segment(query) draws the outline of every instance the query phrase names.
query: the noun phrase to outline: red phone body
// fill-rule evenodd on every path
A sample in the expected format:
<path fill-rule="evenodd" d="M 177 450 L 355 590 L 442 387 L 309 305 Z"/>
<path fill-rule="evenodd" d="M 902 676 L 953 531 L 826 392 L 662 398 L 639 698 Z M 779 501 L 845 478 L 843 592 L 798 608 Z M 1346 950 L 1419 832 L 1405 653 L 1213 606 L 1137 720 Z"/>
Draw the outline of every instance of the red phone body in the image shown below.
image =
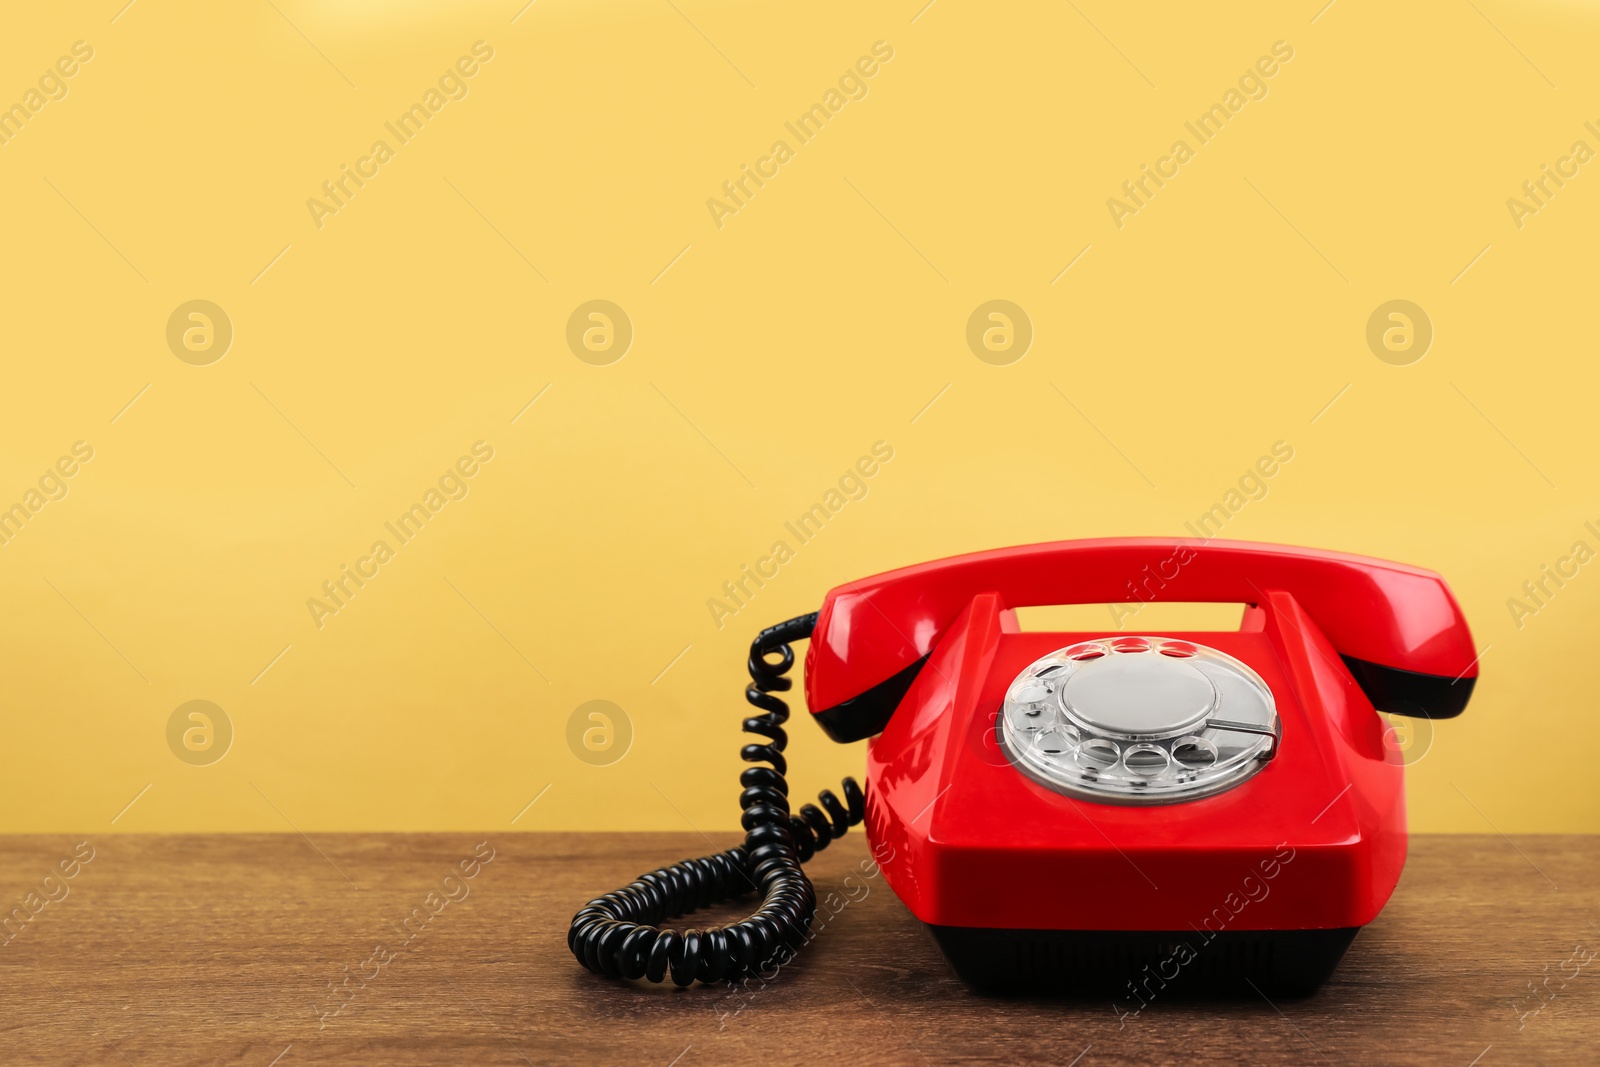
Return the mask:
<path fill-rule="evenodd" d="M 832 590 L 823 604 L 806 658 L 807 703 L 830 734 L 844 741 L 870 735 L 866 819 L 870 839 L 888 883 L 915 916 L 930 927 L 958 973 L 983 986 L 1075 979 L 1086 967 L 1104 978 L 1161 973 L 1175 956 L 1216 978 L 1248 977 L 1284 992 L 1309 992 L 1328 976 L 1359 928 L 1378 916 L 1398 881 L 1406 853 L 1403 765 L 1375 709 L 1440 718 L 1461 712 L 1476 678 L 1476 652 L 1463 615 L 1442 579 L 1430 571 L 1343 554 L 1240 542 L 1104 539 L 1028 546 L 974 554 L 894 571 Z M 1215 795 L 1156 806 L 1127 806 L 1064 795 L 1019 772 L 997 742 L 996 721 L 1011 681 L 1041 656 L 1090 638 L 1144 634 L 1135 616 L 1126 629 L 1086 633 L 1020 632 L 1013 609 L 1036 605 L 1153 601 L 1239 602 L 1248 605 L 1238 631 L 1175 634 L 1243 661 L 1272 692 L 1282 737 L 1271 761 L 1246 781 Z"/>

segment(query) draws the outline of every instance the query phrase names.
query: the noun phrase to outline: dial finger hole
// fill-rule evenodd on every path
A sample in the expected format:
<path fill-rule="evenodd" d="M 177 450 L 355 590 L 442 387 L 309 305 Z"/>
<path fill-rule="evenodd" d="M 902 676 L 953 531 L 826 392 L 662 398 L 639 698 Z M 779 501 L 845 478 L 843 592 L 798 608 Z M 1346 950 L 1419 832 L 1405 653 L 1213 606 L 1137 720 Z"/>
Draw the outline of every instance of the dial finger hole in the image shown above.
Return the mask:
<path fill-rule="evenodd" d="M 1008 721 L 1012 728 L 1028 732 L 1037 731 L 1046 726 L 1048 719 L 1040 713 L 1040 709 L 1035 706 L 1022 708 L 1019 713 L 1014 709 L 1008 716 Z"/>
<path fill-rule="evenodd" d="M 1142 653 L 1150 651 L 1151 645 L 1147 639 L 1135 637 L 1117 639 L 1111 642 L 1111 648 L 1117 653 Z"/>
<path fill-rule="evenodd" d="M 1171 760 L 1166 750 L 1158 746 L 1149 744 L 1138 744 L 1129 748 L 1123 757 L 1123 763 L 1130 772 L 1147 777 L 1157 775 L 1166 769 Z"/>
<path fill-rule="evenodd" d="M 1094 738 L 1080 744 L 1074 757 L 1079 765 L 1089 769 L 1102 770 L 1115 766 L 1121 755 L 1120 748 L 1113 742 L 1100 738 Z"/>
<path fill-rule="evenodd" d="M 1053 757 L 1062 755 L 1071 749 L 1074 740 L 1058 727 L 1037 733 L 1035 744 L 1038 751 L 1042 754 Z"/>
<path fill-rule="evenodd" d="M 1197 736 L 1185 736 L 1173 744 L 1172 758 L 1185 768 L 1200 769 L 1212 766 L 1217 761 L 1218 753 L 1216 745 L 1208 739 Z"/>
<path fill-rule="evenodd" d="M 1196 646 L 1187 642 L 1175 641 L 1165 641 L 1159 650 L 1162 655 L 1174 658 L 1186 659 L 1194 657 L 1197 652 Z"/>

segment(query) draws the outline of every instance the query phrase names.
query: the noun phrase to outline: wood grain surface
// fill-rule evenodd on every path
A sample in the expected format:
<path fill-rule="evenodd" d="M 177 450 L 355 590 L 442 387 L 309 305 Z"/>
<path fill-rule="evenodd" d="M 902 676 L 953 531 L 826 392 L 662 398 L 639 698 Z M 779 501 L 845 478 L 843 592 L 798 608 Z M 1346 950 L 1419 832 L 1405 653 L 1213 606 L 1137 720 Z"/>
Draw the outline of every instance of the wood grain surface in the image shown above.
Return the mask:
<path fill-rule="evenodd" d="M 844 881 L 867 856 L 862 838 L 846 838 L 808 865 L 820 893 L 856 897 L 827 920 L 812 945 L 770 982 L 745 989 L 629 986 L 588 975 L 566 952 L 568 918 L 588 899 L 658 865 L 712 850 L 699 834 L 486 834 L 141 836 L 0 838 L 0 998 L 0 1063 L 102 1064 L 377 1064 L 594 1062 L 686 1067 L 711 1063 L 1079 1063 L 1503 1064 L 1600 1062 L 1600 926 L 1600 865 L 1594 837 L 1417 836 L 1400 888 L 1319 995 L 1294 1003 L 1154 1001 L 1136 1016 L 1120 1017 L 1109 1002 L 981 997 L 956 982 L 926 934 L 878 877 L 845 894 Z"/>

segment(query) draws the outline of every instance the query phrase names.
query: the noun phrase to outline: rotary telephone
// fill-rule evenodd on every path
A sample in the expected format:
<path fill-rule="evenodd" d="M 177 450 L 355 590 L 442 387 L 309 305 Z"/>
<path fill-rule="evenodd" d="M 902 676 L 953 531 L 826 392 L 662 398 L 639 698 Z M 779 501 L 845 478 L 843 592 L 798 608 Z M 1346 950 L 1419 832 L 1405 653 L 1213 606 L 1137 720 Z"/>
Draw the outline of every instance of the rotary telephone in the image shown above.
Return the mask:
<path fill-rule="evenodd" d="M 982 988 L 1123 989 L 1141 998 L 1175 980 L 1308 994 L 1329 976 L 1356 935 L 1385 905 L 1399 879 L 1407 848 L 1401 761 L 1375 711 L 1447 719 L 1464 710 L 1477 676 L 1477 655 L 1463 614 L 1442 578 L 1430 571 L 1353 555 L 1245 542 L 1102 538 L 998 549 L 900 569 L 831 590 L 818 611 L 763 630 L 752 643 L 746 699 L 765 713 L 744 719 L 744 730 L 764 740 L 742 748 L 742 845 L 654 871 L 585 905 L 573 918 L 568 945 L 585 968 L 610 977 L 691 984 L 736 981 L 787 961 L 805 941 L 818 900 L 800 864 L 862 821 L 888 884 L 928 930 L 960 978 Z M 1245 603 L 1238 631 L 1157 634 L 1021 632 L 1014 609 L 1055 604 L 1156 601 Z M 852 778 L 792 813 L 783 756 L 793 642 L 808 637 L 804 694 L 815 721 L 836 741 L 870 740 L 865 794 Z M 665 920 L 754 891 L 762 901 L 746 920 L 706 930 L 662 929 Z"/>

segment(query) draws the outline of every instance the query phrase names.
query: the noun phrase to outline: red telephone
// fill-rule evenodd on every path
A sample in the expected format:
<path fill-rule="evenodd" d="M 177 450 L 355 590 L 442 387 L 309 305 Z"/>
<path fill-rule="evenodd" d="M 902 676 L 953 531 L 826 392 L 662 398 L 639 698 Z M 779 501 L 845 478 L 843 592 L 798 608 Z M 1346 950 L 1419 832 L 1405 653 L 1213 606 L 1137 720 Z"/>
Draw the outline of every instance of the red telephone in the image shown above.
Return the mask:
<path fill-rule="evenodd" d="M 591 902 L 574 916 L 568 944 L 586 968 L 610 976 L 687 984 L 738 979 L 784 961 L 805 941 L 817 898 L 799 864 L 862 820 L 886 879 L 964 980 L 981 987 L 1115 989 L 1143 998 L 1174 981 L 1308 994 L 1329 976 L 1360 928 L 1378 915 L 1397 883 L 1406 853 L 1402 765 L 1373 709 L 1434 719 L 1460 714 L 1475 684 L 1477 655 L 1464 617 L 1440 575 L 1353 555 L 1241 542 L 1103 538 L 983 552 L 902 569 L 833 589 L 818 612 L 764 630 L 752 645 L 748 701 L 767 712 L 743 723 L 768 742 L 745 746 L 741 801 L 746 842 L 723 853 L 661 869 Z M 791 815 L 787 796 L 783 692 L 797 639 L 807 636 L 806 701 L 823 729 L 840 742 L 870 738 L 866 794 L 851 780 Z M 1246 603 L 1238 631 L 1166 634 L 1020 632 L 1013 609 L 1050 604 L 1154 601 Z M 662 931 L 663 920 L 754 890 L 765 898 L 750 918 L 723 928 Z"/>

